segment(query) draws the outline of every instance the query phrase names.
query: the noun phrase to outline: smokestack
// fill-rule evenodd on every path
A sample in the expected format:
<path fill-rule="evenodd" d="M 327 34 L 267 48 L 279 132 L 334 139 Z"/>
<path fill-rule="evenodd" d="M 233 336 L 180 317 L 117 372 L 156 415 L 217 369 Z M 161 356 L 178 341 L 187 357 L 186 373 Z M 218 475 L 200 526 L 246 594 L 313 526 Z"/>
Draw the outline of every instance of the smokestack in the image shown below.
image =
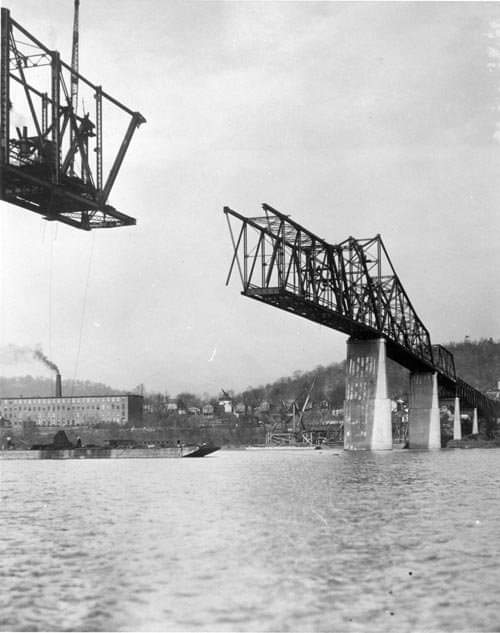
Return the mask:
<path fill-rule="evenodd" d="M 62 384 L 61 375 L 62 374 L 58 373 L 56 375 L 56 398 L 61 398 L 62 396 Z"/>

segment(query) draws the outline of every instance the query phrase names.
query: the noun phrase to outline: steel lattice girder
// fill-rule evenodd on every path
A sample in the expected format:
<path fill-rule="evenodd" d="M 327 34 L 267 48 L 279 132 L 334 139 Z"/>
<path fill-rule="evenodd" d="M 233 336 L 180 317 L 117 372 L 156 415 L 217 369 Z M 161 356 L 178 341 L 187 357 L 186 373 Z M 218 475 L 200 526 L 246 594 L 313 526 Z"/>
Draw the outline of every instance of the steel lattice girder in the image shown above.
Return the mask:
<path fill-rule="evenodd" d="M 367 239 L 349 238 L 338 244 L 328 243 L 267 204 L 262 204 L 264 216 L 246 217 L 228 207 L 224 208 L 230 232 L 234 252 L 226 284 L 236 266 L 242 283 L 244 295 L 345 333 L 355 338 L 367 338 L 382 337 L 386 338 L 388 356 L 411 371 L 437 371 L 441 382 L 462 393 L 467 400 L 484 411 L 489 410 L 491 400 L 456 377 L 453 355 L 443 347 L 431 345 L 430 335 L 416 313 L 395 271 L 380 235 Z M 239 232 L 235 234 L 230 218 L 234 218 L 240 223 Z"/>
<path fill-rule="evenodd" d="M 146 120 L 140 113 L 132 111 L 62 61 L 58 52 L 51 50 L 10 17 L 9 9 L 1 9 L 0 114 L 0 198 L 44 216 L 47 220 L 56 220 L 81 229 L 104 228 L 136 224 L 135 219 L 116 210 L 107 201 L 135 131 Z M 118 147 L 116 154 L 110 151 L 104 156 L 103 123 L 103 109 L 123 124 L 124 132 L 121 142 L 113 140 Z M 68 87 L 76 77 L 87 92 L 89 102 L 95 102 L 94 121 L 90 119 L 90 114 L 78 115 L 72 103 Z M 104 175 L 104 162 L 110 166 Z"/>

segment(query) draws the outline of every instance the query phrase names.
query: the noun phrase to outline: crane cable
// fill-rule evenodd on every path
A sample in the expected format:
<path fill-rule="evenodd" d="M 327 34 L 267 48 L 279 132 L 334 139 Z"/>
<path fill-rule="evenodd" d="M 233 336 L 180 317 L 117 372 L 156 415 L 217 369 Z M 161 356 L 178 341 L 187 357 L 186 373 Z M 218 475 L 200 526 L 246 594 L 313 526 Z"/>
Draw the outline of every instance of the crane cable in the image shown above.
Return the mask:
<path fill-rule="evenodd" d="M 87 268 L 87 274 L 84 293 L 83 301 L 80 324 L 80 328 L 77 352 L 71 392 L 72 397 L 74 393 L 76 379 L 78 371 L 84 326 L 89 286 L 94 252 L 95 240 L 95 232 L 91 231 L 91 244 Z"/>
<path fill-rule="evenodd" d="M 49 357 L 52 357 L 52 315 L 53 293 L 53 272 L 54 250 L 54 244 L 57 238 L 57 223 L 54 223 L 52 234 L 52 238 L 50 241 L 49 272 L 48 304 L 48 328 L 49 350 Z M 44 226 L 43 239 L 45 238 L 45 228 Z"/>
<path fill-rule="evenodd" d="M 74 14 L 72 44 L 71 71 L 71 84 L 70 89 L 71 99 L 70 103 L 74 114 L 76 115 L 78 107 L 78 81 L 79 61 L 79 10 L 80 0 L 74 0 Z M 87 269 L 87 276 L 85 286 L 81 317 L 79 337 L 71 394 L 73 396 L 74 392 L 80 357 L 88 292 L 95 241 L 95 236 L 92 231 L 91 245 Z M 74 132 L 72 129 L 71 134 L 71 145 L 73 142 Z M 71 171 L 74 171 L 74 156 L 71 165 Z"/>

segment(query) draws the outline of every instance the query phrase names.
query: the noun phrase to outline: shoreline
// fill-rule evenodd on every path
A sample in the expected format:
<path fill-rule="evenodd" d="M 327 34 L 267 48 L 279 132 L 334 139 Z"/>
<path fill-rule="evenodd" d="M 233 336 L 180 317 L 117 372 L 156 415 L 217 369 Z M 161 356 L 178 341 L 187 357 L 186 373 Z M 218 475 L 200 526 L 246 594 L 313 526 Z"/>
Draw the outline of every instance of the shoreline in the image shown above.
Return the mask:
<path fill-rule="evenodd" d="M 476 436 L 471 436 L 458 440 L 451 440 L 446 444 L 446 448 L 472 449 L 483 448 L 489 449 L 492 448 L 500 448 L 500 438 L 486 439 L 482 437 Z"/>

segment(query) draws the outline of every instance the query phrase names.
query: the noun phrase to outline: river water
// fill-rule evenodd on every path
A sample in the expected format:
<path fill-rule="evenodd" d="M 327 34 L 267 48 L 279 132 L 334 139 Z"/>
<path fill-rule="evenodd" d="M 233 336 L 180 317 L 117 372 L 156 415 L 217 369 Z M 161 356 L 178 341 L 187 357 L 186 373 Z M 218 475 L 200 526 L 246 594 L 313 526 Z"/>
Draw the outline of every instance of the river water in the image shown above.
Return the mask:
<path fill-rule="evenodd" d="M 195 631 L 500 631 L 500 564 L 500 450 L 396 451 L 379 453 L 351 453 L 340 451 L 222 451 L 204 459 L 164 460 L 144 459 L 61 461 L 0 461 L 1 527 L 0 630 Z"/>

